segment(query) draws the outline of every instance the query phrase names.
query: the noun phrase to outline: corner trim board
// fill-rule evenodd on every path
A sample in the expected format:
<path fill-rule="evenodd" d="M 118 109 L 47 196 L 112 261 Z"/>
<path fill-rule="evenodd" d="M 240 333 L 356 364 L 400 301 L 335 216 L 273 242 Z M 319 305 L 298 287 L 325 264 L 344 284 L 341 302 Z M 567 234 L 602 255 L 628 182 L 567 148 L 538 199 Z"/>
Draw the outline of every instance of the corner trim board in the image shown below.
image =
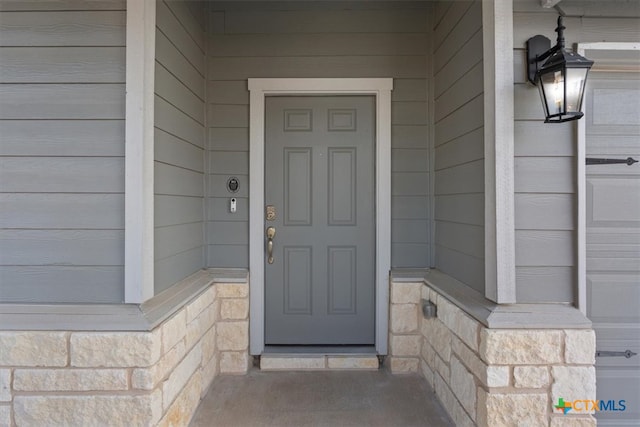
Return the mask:
<path fill-rule="evenodd" d="M 125 146 L 125 263 L 124 303 L 140 304 L 154 296 L 154 101 L 156 6 L 156 0 L 127 0 L 126 29 L 126 83 Z"/>
<path fill-rule="evenodd" d="M 250 153 L 249 157 L 250 175 L 249 198 L 250 202 L 249 223 L 249 262 L 251 274 L 250 289 L 250 355 L 260 355 L 264 350 L 264 255 L 263 251 L 264 159 L 265 96 L 270 95 L 345 95 L 374 95 L 376 99 L 376 271 L 376 345 L 377 354 L 387 354 L 388 329 L 389 277 L 391 258 L 391 93 L 393 87 L 393 78 L 252 78 L 247 80 L 250 93 Z"/>
<path fill-rule="evenodd" d="M 514 170 L 514 87 L 513 64 L 513 6 L 511 1 L 482 0 L 484 89 L 484 134 L 485 170 L 485 297 L 497 303 L 516 303 L 515 221 Z"/>

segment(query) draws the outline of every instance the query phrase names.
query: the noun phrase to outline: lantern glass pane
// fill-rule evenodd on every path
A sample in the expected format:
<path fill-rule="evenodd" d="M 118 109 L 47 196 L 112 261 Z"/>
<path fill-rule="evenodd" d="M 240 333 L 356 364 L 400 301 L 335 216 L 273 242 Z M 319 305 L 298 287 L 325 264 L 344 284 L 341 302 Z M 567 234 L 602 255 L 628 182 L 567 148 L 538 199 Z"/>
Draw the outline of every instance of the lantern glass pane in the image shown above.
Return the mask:
<path fill-rule="evenodd" d="M 565 79 L 563 69 L 559 70 L 551 71 L 541 75 L 539 84 L 542 92 L 543 102 L 544 102 L 547 116 L 551 116 L 565 113 L 564 105 Z"/>
<path fill-rule="evenodd" d="M 584 89 L 588 68 L 566 68 L 566 104 L 567 112 L 579 112 L 581 108 Z"/>

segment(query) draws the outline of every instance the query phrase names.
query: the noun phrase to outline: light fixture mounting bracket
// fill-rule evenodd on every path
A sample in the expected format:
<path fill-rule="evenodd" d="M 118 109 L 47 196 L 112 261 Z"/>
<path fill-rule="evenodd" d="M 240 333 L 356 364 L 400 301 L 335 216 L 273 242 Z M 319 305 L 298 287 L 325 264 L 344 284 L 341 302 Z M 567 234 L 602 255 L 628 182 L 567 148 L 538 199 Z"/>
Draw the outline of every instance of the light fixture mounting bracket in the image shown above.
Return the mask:
<path fill-rule="evenodd" d="M 567 28 L 563 25 L 563 17 L 560 15 L 557 20 L 557 26 L 555 30 L 557 34 L 557 40 L 555 45 L 551 47 L 550 39 L 541 35 L 537 35 L 527 40 L 527 67 L 528 79 L 532 84 L 536 85 L 536 75 L 538 71 L 540 63 L 548 58 L 555 53 L 565 48 L 564 30 Z"/>
<path fill-rule="evenodd" d="M 551 43 L 550 39 L 542 35 L 537 35 L 527 40 L 527 75 L 529 82 L 535 85 L 536 83 L 536 75 L 539 69 L 538 64 L 543 61 L 540 58 L 544 53 L 549 51 L 551 47 Z"/>

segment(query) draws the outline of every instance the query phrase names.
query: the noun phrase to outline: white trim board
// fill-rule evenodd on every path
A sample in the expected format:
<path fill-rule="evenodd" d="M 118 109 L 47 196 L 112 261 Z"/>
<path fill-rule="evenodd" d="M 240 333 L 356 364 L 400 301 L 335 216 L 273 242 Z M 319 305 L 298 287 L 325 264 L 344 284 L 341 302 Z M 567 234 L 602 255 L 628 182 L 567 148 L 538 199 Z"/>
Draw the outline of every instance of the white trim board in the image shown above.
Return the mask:
<path fill-rule="evenodd" d="M 381 355 L 387 354 L 388 340 L 389 278 L 391 255 L 391 91 L 393 87 L 393 78 L 279 78 L 261 79 L 248 79 L 248 86 L 250 93 L 250 128 L 249 227 L 250 307 L 250 355 L 260 355 L 264 350 L 264 171 L 265 97 L 271 95 L 374 95 L 376 99 L 376 274 L 376 351 Z"/>
<path fill-rule="evenodd" d="M 127 0 L 126 45 L 126 89 L 125 142 L 125 261 L 124 265 L 125 273 L 124 287 L 125 303 L 143 303 L 154 296 L 154 99 L 156 12 L 156 0 Z"/>
<path fill-rule="evenodd" d="M 514 165 L 514 87 L 513 64 L 513 6 L 511 1 L 491 0 L 483 0 L 482 7 L 483 33 L 484 102 L 485 204 L 485 297 L 497 303 L 516 303 L 515 226 Z"/>
<path fill-rule="evenodd" d="M 578 299 L 578 308 L 586 317 L 587 303 L 586 262 L 586 168 L 585 164 L 586 152 L 586 121 L 583 119 L 577 121 L 577 193 L 578 201 L 577 224 L 578 229 L 577 236 L 577 263 L 578 287 L 577 291 Z M 577 54 L 588 57 L 587 51 L 600 50 L 617 50 L 640 51 L 640 43 L 630 43 L 598 42 L 596 43 L 578 43 L 577 48 Z M 583 98 L 583 112 L 586 116 L 586 102 Z"/>

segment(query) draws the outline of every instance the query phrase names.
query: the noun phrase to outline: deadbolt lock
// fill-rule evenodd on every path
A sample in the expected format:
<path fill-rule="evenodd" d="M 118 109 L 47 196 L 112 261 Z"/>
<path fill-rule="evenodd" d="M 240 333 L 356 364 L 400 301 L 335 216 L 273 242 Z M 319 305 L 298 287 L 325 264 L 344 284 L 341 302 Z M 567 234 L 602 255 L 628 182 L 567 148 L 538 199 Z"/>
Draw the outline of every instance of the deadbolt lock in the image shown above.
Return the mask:
<path fill-rule="evenodd" d="M 265 214 L 267 222 L 268 221 L 274 221 L 276 218 L 276 211 L 275 206 L 271 205 L 267 205 L 269 206 L 266 206 L 266 214 Z"/>

